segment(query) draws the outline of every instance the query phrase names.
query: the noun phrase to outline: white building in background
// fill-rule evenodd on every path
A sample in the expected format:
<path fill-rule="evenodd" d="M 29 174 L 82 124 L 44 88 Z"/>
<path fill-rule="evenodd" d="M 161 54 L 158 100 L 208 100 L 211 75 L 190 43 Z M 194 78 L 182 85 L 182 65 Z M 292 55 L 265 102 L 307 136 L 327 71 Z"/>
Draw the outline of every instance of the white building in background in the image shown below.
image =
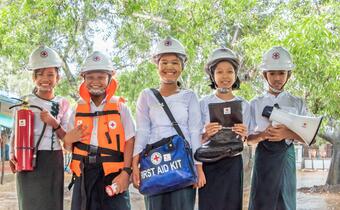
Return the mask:
<path fill-rule="evenodd" d="M 307 170 L 328 170 L 330 166 L 331 162 L 331 151 L 330 149 L 326 150 L 329 145 L 324 145 L 324 147 L 310 147 L 304 146 L 301 144 L 295 144 L 296 167 L 298 170 L 302 169 Z"/>

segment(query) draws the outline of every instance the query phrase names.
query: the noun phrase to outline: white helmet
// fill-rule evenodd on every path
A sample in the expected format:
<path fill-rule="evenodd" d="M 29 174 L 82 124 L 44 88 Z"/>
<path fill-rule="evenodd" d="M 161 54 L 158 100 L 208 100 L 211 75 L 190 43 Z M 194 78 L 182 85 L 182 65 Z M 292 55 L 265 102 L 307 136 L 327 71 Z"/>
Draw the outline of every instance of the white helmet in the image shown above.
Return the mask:
<path fill-rule="evenodd" d="M 114 68 L 112 63 L 108 56 L 98 51 L 95 51 L 87 57 L 83 65 L 80 73 L 83 75 L 83 74 L 87 72 L 96 70 L 99 71 L 104 71 L 110 73 L 114 71 Z"/>
<path fill-rule="evenodd" d="M 284 48 L 280 46 L 271 48 L 268 52 L 266 52 L 263 56 L 262 63 L 259 68 L 264 72 L 274 70 L 272 71 L 278 70 L 282 70 L 291 71 L 295 66 L 293 63 L 291 56 L 288 51 Z"/>
<path fill-rule="evenodd" d="M 237 71 L 239 67 L 239 60 L 236 55 L 233 51 L 227 48 L 218 48 L 214 50 L 210 56 L 209 55 L 208 61 L 205 67 L 205 72 L 209 75 L 213 74 L 212 73 L 212 69 L 211 68 L 219 62 L 224 60 L 230 62 L 231 62 L 235 69 L 235 71 Z"/>
<path fill-rule="evenodd" d="M 167 53 L 174 53 L 178 55 L 179 55 L 180 59 L 182 59 L 184 63 L 186 62 L 187 58 L 187 57 L 184 46 L 176 39 L 175 39 L 171 37 L 167 37 L 167 38 L 161 41 L 157 44 L 155 49 L 152 55 L 153 61 L 154 63 L 158 64 L 158 63 L 160 56 L 161 55 Z"/>
<path fill-rule="evenodd" d="M 55 67 L 59 68 L 63 65 L 63 61 L 62 60 L 56 51 L 46 46 L 42 45 L 35 49 L 31 54 L 29 58 L 28 68 L 29 70 L 33 70 L 51 67 Z"/>

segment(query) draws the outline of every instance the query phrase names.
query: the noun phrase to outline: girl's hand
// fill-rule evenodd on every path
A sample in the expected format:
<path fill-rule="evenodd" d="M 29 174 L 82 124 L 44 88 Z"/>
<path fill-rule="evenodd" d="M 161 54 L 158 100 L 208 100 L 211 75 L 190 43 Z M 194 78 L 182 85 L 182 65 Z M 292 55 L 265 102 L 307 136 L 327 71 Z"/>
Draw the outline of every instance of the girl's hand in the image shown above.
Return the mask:
<path fill-rule="evenodd" d="M 211 123 L 209 123 L 205 125 L 205 132 L 206 130 L 205 135 L 204 133 L 206 139 L 208 139 L 212 136 L 216 134 L 218 131 L 222 129 L 222 127 L 219 123 L 215 122 Z"/>
<path fill-rule="evenodd" d="M 128 189 L 129 185 L 129 180 L 130 176 L 124 171 L 123 171 L 117 176 L 116 176 L 112 182 L 112 183 L 116 183 L 117 185 L 116 195 L 117 194 L 122 193 Z"/>
<path fill-rule="evenodd" d="M 272 126 L 270 126 L 267 128 L 267 132 L 269 136 L 269 141 L 282 141 L 284 139 L 294 139 L 294 132 L 293 132 L 290 130 L 284 125 L 280 124 L 281 125 Z"/>
<path fill-rule="evenodd" d="M 84 126 L 81 124 L 79 125 L 68 132 L 66 134 L 63 139 L 64 143 L 68 145 L 69 145 L 75 142 L 81 141 L 83 137 L 84 137 L 91 134 L 89 132 L 85 132 L 87 128 L 87 126 Z"/>
<path fill-rule="evenodd" d="M 41 111 L 40 116 L 41 120 L 48 125 L 52 126 L 52 128 L 54 128 L 58 127 L 59 124 L 57 120 L 52 116 L 50 112 L 44 109 L 45 110 Z"/>
<path fill-rule="evenodd" d="M 232 126 L 232 131 L 241 136 L 243 138 L 241 139 L 246 139 L 247 135 L 247 127 L 243 124 L 234 124 L 233 128 Z"/>
<path fill-rule="evenodd" d="M 16 168 L 17 160 L 13 152 L 12 154 L 11 152 L 10 157 L 10 161 L 9 162 L 12 173 L 16 173 Z"/>
<path fill-rule="evenodd" d="M 133 166 L 132 178 L 133 186 L 137 189 L 139 189 L 140 185 L 140 170 L 138 166 Z"/>
<path fill-rule="evenodd" d="M 195 188 L 199 188 L 198 189 L 202 187 L 204 187 L 205 183 L 206 185 L 206 180 L 204 172 L 202 166 L 202 164 L 198 164 L 196 165 L 197 173 L 198 177 L 196 178 L 198 179 L 196 185 L 195 183 L 193 187 Z"/>

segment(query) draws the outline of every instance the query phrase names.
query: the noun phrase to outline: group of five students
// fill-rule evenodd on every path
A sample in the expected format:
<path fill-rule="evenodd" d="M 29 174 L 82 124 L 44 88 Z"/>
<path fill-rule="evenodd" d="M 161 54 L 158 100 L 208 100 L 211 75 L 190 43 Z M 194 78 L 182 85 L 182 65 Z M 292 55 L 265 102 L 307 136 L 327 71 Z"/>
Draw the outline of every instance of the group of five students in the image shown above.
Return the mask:
<path fill-rule="evenodd" d="M 75 108 L 71 112 L 67 100 L 54 94 L 54 89 L 60 78 L 59 68 L 63 65 L 61 59 L 54 50 L 43 45 L 30 54 L 29 69 L 33 70 L 34 92 L 26 97 L 29 103 L 43 107 L 43 111 L 35 113 L 35 141 L 37 141 L 43 124 L 48 124 L 38 149 L 37 166 L 33 172 L 17 172 L 17 188 L 20 210 L 41 209 L 63 209 L 63 190 L 64 178 L 61 139 L 65 149 L 73 153 L 70 167 L 73 173 L 72 183 L 73 189 L 71 210 L 90 210 L 131 209 L 128 188 L 131 179 L 135 188 L 139 188 L 141 180 L 139 166 L 140 154 L 146 146 L 167 137 L 175 135 L 176 131 L 157 99 L 150 89 L 143 90 L 138 97 L 136 109 L 136 129 L 129 109 L 125 104 L 124 99 L 114 95 L 118 85 L 111 60 L 104 54 L 96 51 L 87 57 L 81 70 L 83 81 L 79 89 L 79 99 Z M 159 91 L 177 122 L 194 153 L 199 147 L 222 129 L 222 125 L 216 122 L 210 122 L 208 107 L 210 103 L 221 103 L 241 100 L 243 123 L 235 124 L 231 129 L 250 145 L 257 144 L 250 197 L 249 210 L 257 210 L 296 209 L 295 161 L 293 140 L 301 141 L 300 137 L 283 125 L 271 125 L 269 121 L 261 115 L 263 108 L 268 105 L 272 106 L 276 103 L 288 110 L 301 115 L 306 115 L 306 108 L 302 100 L 284 91 L 284 87 L 290 76 L 294 65 L 288 51 L 281 47 L 273 47 L 263 57 L 263 62 L 260 68 L 268 84 L 268 90 L 264 95 L 256 98 L 249 103 L 244 99 L 233 94 L 233 90 L 239 88 L 240 80 L 237 75 L 240 67 L 240 61 L 234 52 L 227 48 L 219 48 L 213 51 L 208 60 L 205 70 L 211 82 L 211 87 L 215 91 L 200 101 L 193 91 L 182 87 L 178 80 L 184 70 L 187 59 L 185 48 L 178 40 L 168 37 L 158 43 L 152 56 L 152 61 L 156 64 L 160 81 Z M 242 210 L 243 194 L 243 163 L 241 154 L 233 157 L 227 157 L 212 163 L 204 163 L 194 160 L 197 176 L 197 184 L 170 192 L 145 197 L 146 210 L 193 210 L 196 198 L 196 189 L 199 189 L 199 210 Z M 15 129 L 12 134 L 11 167 L 15 173 Z M 105 186 L 116 183 L 116 195 L 111 197 L 105 191 Z M 128 85 L 133 89 L 133 84 L 121 84 Z"/>

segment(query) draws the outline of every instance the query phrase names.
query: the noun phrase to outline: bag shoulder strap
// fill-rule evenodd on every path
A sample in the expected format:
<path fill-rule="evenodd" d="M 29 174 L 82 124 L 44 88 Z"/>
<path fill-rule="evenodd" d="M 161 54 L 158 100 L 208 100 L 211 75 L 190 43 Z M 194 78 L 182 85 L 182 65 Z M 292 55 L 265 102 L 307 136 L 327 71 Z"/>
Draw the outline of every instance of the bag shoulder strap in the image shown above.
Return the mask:
<path fill-rule="evenodd" d="M 154 94 L 158 100 L 162 105 L 163 108 L 170 120 L 173 126 L 179 135 L 184 139 L 185 139 L 183 132 L 182 133 L 181 129 L 173 116 L 167 104 L 164 99 L 161 95 L 159 91 L 153 88 L 150 88 L 151 90 Z"/>

